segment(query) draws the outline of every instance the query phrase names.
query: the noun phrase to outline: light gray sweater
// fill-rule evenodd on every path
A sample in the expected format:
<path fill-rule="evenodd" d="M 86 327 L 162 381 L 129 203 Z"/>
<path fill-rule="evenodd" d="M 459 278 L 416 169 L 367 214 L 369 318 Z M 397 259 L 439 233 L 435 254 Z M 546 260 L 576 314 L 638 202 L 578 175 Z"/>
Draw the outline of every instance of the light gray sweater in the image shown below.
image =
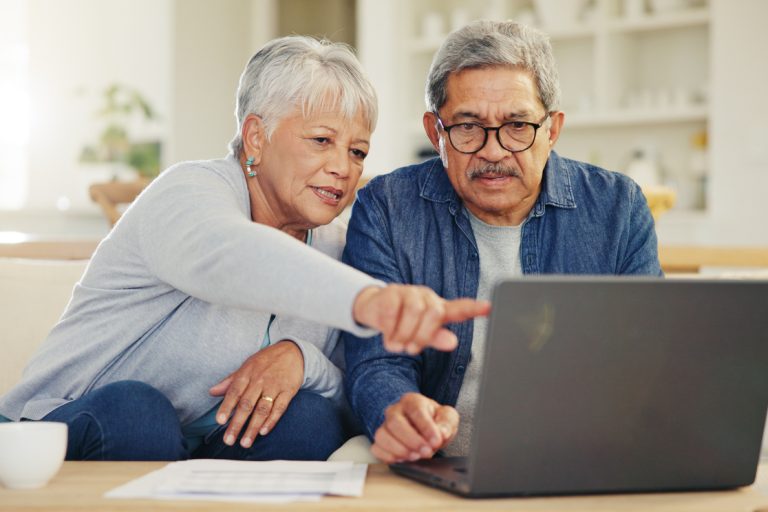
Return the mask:
<path fill-rule="evenodd" d="M 338 333 L 325 325 L 369 335 L 373 332 L 362 328 L 352 319 L 352 302 L 362 288 L 381 283 L 339 262 L 345 238 L 345 227 L 337 222 L 313 230 L 312 249 L 281 231 L 251 221 L 250 203 L 245 178 L 237 160 L 231 154 L 226 159 L 180 163 L 166 170 L 140 195 L 97 248 L 64 313 L 25 370 L 21 382 L 0 399 L 0 414 L 13 420 L 41 418 L 59 406 L 105 384 L 128 379 L 144 381 L 167 395 L 185 425 L 208 411 L 221 399 L 209 396 L 208 389 L 235 370 L 261 346 L 271 313 L 278 315 L 270 328 L 270 340 L 293 339 L 302 350 L 305 363 L 305 388 L 336 399 L 341 392 L 341 372 L 328 358 L 337 343 Z"/>

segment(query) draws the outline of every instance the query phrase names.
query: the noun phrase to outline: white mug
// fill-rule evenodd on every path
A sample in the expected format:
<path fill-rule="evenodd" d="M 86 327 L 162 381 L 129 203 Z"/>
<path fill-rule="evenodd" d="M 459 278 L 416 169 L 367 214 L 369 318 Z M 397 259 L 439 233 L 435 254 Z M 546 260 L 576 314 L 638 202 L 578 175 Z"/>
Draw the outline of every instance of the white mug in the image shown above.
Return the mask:
<path fill-rule="evenodd" d="M 65 423 L 39 421 L 16 422 L 0 423 L 0 483 L 11 489 L 33 489 L 45 486 L 59 470 L 64 460 L 66 454 L 68 429 Z"/>

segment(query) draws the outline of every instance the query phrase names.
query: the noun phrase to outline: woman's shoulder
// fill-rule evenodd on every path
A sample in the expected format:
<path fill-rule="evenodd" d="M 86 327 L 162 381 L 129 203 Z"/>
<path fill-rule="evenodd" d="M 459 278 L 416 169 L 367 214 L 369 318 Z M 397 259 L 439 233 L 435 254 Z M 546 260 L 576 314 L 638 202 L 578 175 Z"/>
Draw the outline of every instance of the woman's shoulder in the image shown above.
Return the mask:
<path fill-rule="evenodd" d="M 221 159 L 209 160 L 183 161 L 169 167 L 153 180 L 139 197 L 136 202 L 144 205 L 149 204 L 168 203 L 171 199 L 179 208 L 196 207 L 203 207 L 199 203 L 204 197 L 214 203 L 223 201 L 229 204 L 233 201 L 239 205 L 240 209 L 247 207 L 247 190 L 241 170 L 237 162 L 231 157 Z M 167 204 L 163 207 L 174 207 Z"/>
<path fill-rule="evenodd" d="M 204 180 L 223 180 L 235 184 L 242 182 L 242 171 L 234 158 L 230 155 L 224 158 L 207 160 L 192 160 L 179 162 L 169 167 L 158 176 L 155 181 L 160 182 L 165 182 L 169 181 L 178 182 L 184 182 Z"/>

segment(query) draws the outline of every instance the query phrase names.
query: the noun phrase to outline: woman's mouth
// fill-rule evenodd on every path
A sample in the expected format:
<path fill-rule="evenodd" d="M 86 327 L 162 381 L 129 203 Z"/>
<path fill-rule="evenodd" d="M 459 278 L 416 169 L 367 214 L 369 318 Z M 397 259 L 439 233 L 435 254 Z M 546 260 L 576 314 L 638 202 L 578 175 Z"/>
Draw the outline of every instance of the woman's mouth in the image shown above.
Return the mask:
<path fill-rule="evenodd" d="M 334 206 L 338 205 L 343 195 L 343 191 L 332 187 L 310 187 L 317 196 L 325 203 Z"/>

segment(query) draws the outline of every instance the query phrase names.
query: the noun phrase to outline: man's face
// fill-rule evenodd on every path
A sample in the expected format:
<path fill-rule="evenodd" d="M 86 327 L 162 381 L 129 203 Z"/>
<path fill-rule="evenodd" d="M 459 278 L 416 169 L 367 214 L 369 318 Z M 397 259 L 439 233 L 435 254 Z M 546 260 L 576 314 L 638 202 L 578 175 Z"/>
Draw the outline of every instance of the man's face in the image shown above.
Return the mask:
<path fill-rule="evenodd" d="M 466 123 L 475 123 L 487 127 L 495 127 L 513 121 L 524 121 L 544 124 L 536 131 L 534 143 L 527 150 L 512 153 L 500 145 L 495 131 L 489 132 L 485 146 L 474 154 L 467 154 L 457 151 L 450 142 L 446 131 L 439 127 L 436 116 L 430 112 L 424 113 L 424 126 L 431 141 L 439 152 L 451 183 L 465 205 L 474 215 L 488 224 L 499 225 L 518 225 L 525 219 L 535 203 L 540 191 L 543 172 L 552 147 L 557 139 L 564 117 L 562 112 L 551 113 L 549 117 L 539 98 L 538 90 L 531 72 L 518 68 L 498 66 L 485 68 L 463 70 L 449 76 L 447 83 L 447 100 L 438 113 L 444 126 Z"/>

